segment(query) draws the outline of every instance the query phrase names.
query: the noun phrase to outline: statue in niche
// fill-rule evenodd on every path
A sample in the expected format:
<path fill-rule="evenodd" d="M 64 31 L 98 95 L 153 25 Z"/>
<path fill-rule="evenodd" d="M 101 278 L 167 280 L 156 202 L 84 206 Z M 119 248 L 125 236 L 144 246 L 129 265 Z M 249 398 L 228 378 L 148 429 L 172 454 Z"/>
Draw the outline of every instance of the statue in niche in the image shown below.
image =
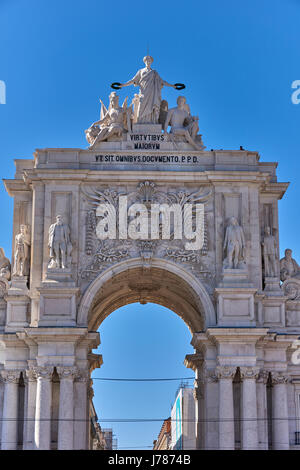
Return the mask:
<path fill-rule="evenodd" d="M 300 279 L 300 268 L 298 264 L 292 257 L 292 250 L 290 249 L 286 249 L 285 252 L 285 257 L 280 260 L 280 277 L 281 281 L 284 281 L 291 278 Z"/>
<path fill-rule="evenodd" d="M 94 123 L 85 131 L 87 140 L 90 145 L 90 149 L 93 149 L 97 143 L 104 141 L 111 137 L 121 138 L 124 131 L 131 131 L 131 125 L 130 120 L 132 111 L 131 107 L 127 108 L 127 97 L 124 101 L 122 107 L 119 107 L 119 98 L 115 91 L 109 95 L 110 102 L 108 110 L 100 99 L 101 109 L 100 120 Z"/>
<path fill-rule="evenodd" d="M 29 262 L 31 241 L 29 229 L 28 225 L 20 225 L 20 233 L 16 235 L 15 239 L 14 256 L 14 263 L 13 276 L 28 276 L 29 272 Z"/>
<path fill-rule="evenodd" d="M 137 123 L 150 123 L 157 124 L 159 121 L 159 117 L 161 101 L 161 90 L 163 86 L 174 87 L 172 88 L 179 89 L 177 84 L 170 84 L 161 78 L 157 72 L 151 68 L 154 59 L 148 55 L 143 58 L 143 62 L 145 63 L 145 68 L 139 70 L 133 78 L 124 84 L 117 84 L 120 88 L 132 85 L 140 87 L 138 107 L 137 110 Z"/>
<path fill-rule="evenodd" d="M 189 107 L 186 102 L 186 98 L 180 95 L 177 100 L 177 107 L 169 109 L 165 122 L 164 127 L 164 131 L 167 135 L 167 130 L 169 125 L 171 126 L 170 135 L 177 137 L 182 137 L 189 143 L 197 150 L 203 150 L 204 146 L 201 140 L 201 136 L 197 136 L 199 129 L 197 116 L 191 116 Z M 200 143 L 196 142 L 196 136 L 200 138 Z"/>
<path fill-rule="evenodd" d="M 263 242 L 262 241 L 263 251 L 264 269 L 265 277 L 277 277 L 277 243 L 275 237 L 271 233 L 270 227 L 266 227 Z"/>
<path fill-rule="evenodd" d="M 4 250 L 1 246 L 0 248 L 0 278 L 4 278 L 8 281 L 10 280 L 11 274 L 11 265 L 9 259 L 6 257 L 5 256 Z"/>
<path fill-rule="evenodd" d="M 65 269 L 70 267 L 71 259 L 72 244 L 70 238 L 70 230 L 68 225 L 64 223 L 61 215 L 56 215 L 56 222 L 50 226 L 49 231 L 49 240 L 48 245 L 50 249 L 50 261 L 48 265 L 48 269 Z"/>
<path fill-rule="evenodd" d="M 230 269 L 238 269 L 239 267 L 240 261 L 244 260 L 245 256 L 245 239 L 243 230 L 241 226 L 240 227 L 237 220 L 235 217 L 231 217 L 229 223 L 226 230 L 223 248 L 226 254 L 226 257 L 224 261 L 224 267 Z"/>

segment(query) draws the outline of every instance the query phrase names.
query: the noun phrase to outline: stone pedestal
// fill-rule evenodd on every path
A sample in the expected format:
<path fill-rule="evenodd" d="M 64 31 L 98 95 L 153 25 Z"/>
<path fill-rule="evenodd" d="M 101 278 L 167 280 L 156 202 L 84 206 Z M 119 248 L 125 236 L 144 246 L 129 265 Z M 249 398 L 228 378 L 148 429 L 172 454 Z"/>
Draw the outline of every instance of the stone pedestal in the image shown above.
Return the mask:
<path fill-rule="evenodd" d="M 61 326 L 76 326 L 76 301 L 80 289 L 59 284 L 54 282 L 52 285 L 48 284 L 44 287 L 39 288 L 40 296 L 40 305 L 39 320 L 38 322 L 39 326 L 56 326 L 58 321 Z"/>
<path fill-rule="evenodd" d="M 152 124 L 140 123 L 136 123 L 138 124 L 133 124 L 132 129 L 132 133 L 135 134 L 161 134 L 162 130 L 162 128 L 161 124 Z"/>
<path fill-rule="evenodd" d="M 29 293 L 27 285 L 28 285 L 28 276 L 16 276 L 12 278 L 11 285 L 6 294 L 5 299 L 7 303 L 7 317 L 6 321 L 5 332 L 13 332 L 21 330 L 29 325 L 29 318 L 28 311 L 30 300 L 28 293 Z"/>
<path fill-rule="evenodd" d="M 50 269 L 48 267 L 46 274 L 46 281 L 49 280 L 53 280 L 59 282 L 65 282 L 72 281 L 72 272 L 71 268 L 61 269 L 54 268 Z"/>
<path fill-rule="evenodd" d="M 264 293 L 267 295 L 271 294 L 272 295 L 282 296 L 284 295 L 282 290 L 280 286 L 280 279 L 277 277 L 265 277 L 264 281 L 265 285 L 264 289 Z"/>
<path fill-rule="evenodd" d="M 248 279 L 248 272 L 246 268 L 242 269 L 236 269 L 224 268 L 222 272 L 222 280 L 219 284 L 220 287 L 230 287 L 241 286 L 250 287 Z"/>
<path fill-rule="evenodd" d="M 218 325 L 227 326 L 250 326 L 255 325 L 254 304 L 254 295 L 257 289 L 243 287 L 239 287 L 233 288 L 234 287 L 220 288 L 219 287 L 215 289 L 215 295 L 217 298 L 217 309 Z"/>

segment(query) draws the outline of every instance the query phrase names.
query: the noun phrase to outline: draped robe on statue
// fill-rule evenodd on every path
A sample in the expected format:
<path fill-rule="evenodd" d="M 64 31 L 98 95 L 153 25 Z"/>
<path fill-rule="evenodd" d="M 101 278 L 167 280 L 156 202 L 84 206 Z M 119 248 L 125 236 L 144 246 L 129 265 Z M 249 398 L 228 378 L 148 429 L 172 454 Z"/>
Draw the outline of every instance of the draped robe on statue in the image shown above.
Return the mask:
<path fill-rule="evenodd" d="M 145 68 L 139 70 L 136 74 L 133 79 L 134 85 L 140 87 L 139 99 L 139 103 L 137 115 L 137 122 L 142 123 L 157 123 L 159 116 L 161 100 L 161 89 L 163 85 L 163 81 L 155 70 L 148 70 Z"/>

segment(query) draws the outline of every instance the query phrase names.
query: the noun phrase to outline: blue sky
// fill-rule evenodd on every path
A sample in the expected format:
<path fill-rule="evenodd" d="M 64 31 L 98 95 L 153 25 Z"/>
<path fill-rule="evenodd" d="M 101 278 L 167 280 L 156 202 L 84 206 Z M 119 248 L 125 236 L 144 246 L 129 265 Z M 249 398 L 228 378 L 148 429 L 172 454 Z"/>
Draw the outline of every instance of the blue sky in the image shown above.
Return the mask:
<path fill-rule="evenodd" d="M 0 157 L 2 178 L 12 178 L 14 174 L 14 158 L 31 158 L 35 148 L 52 147 L 87 147 L 83 130 L 99 117 L 99 97 L 107 102 L 111 82 L 123 82 L 132 77 L 141 66 L 147 47 L 154 58 L 153 65 L 164 79 L 172 83 L 181 82 L 186 84 L 185 95 L 193 113 L 199 115 L 200 130 L 207 148 L 237 149 L 241 144 L 247 149 L 259 151 L 262 161 L 278 161 L 278 180 L 291 182 L 286 195 L 280 203 L 280 250 L 291 246 L 295 258 L 300 262 L 300 218 L 297 212 L 299 197 L 300 106 L 291 103 L 291 83 L 300 78 L 299 54 L 300 34 L 300 0 L 238 0 L 160 1 L 102 2 L 95 0 L 0 0 L 0 80 L 5 81 L 7 90 L 6 105 L 0 104 Z M 97 374 L 108 376 L 119 374 L 130 376 L 174 376 L 191 375 L 181 365 L 185 353 L 189 352 L 189 331 L 179 318 L 161 308 L 148 306 L 130 306 L 106 319 L 101 330 L 105 365 Z M 118 392 L 115 385 L 101 385 L 96 385 L 95 401 L 100 416 L 109 417 L 115 412 L 125 417 L 157 417 L 167 416 L 176 388 L 175 383 L 164 391 L 164 398 L 160 400 L 156 385 L 122 385 L 124 393 L 130 389 L 126 400 L 119 394 L 122 407 L 110 408 L 109 397 Z M 157 423 L 154 431 L 149 424 L 118 427 L 119 446 L 151 445 L 161 425 Z M 12 202 L 2 185 L 0 189 L 2 220 L 0 244 L 7 254 L 11 254 Z M 163 364 L 151 355 L 151 344 L 155 346 L 155 355 L 161 346 L 157 331 L 164 332 L 167 362 Z M 146 364 L 139 357 L 141 343 L 136 342 L 138 336 L 150 341 Z M 164 88 L 163 95 L 172 107 L 178 95 L 175 90 Z M 132 97 L 135 89 L 131 87 L 120 91 L 121 98 Z M 167 341 L 185 342 L 178 360 L 176 347 Z M 120 349 L 112 348 L 107 341 L 121 331 L 125 334 L 112 341 Z M 130 344 L 137 344 L 132 361 Z M 124 329 L 120 330 L 121 317 Z"/>

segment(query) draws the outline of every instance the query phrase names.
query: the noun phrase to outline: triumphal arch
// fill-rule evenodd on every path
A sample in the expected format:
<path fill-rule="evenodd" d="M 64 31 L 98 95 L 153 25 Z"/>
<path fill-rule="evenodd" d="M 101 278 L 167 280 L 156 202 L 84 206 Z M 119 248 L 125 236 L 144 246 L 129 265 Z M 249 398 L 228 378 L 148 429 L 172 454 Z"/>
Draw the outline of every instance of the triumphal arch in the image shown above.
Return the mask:
<path fill-rule="evenodd" d="M 118 307 L 134 302 L 155 302 L 170 308 L 184 320 L 191 332 L 194 354 L 185 356 L 185 364 L 195 372 L 195 394 L 197 447 L 203 449 L 295 449 L 300 442 L 300 364 L 297 341 L 300 334 L 300 268 L 288 248 L 283 259 L 279 259 L 278 201 L 283 196 L 289 184 L 276 181 L 277 163 L 263 163 L 255 150 L 206 150 L 201 134 L 201 123 L 184 96 L 184 84 L 168 84 L 152 67 L 152 57 L 145 56 L 145 65 L 132 79 L 124 83 L 113 83 L 108 103 L 101 102 L 100 118 L 85 130 L 89 148 L 48 148 L 35 150 L 34 159 L 17 159 L 15 178 L 4 182 L 7 191 L 14 199 L 12 260 L 7 259 L 2 248 L 0 263 L 0 423 L 1 449 L 88 449 L 90 445 L 89 403 L 92 397 L 91 372 L 102 364 L 102 357 L 93 353 L 100 341 L 97 329 L 103 320 Z M 132 99 L 120 100 L 118 89 L 133 86 L 138 87 Z M 165 87 L 173 87 L 173 104 L 161 98 Z"/>

